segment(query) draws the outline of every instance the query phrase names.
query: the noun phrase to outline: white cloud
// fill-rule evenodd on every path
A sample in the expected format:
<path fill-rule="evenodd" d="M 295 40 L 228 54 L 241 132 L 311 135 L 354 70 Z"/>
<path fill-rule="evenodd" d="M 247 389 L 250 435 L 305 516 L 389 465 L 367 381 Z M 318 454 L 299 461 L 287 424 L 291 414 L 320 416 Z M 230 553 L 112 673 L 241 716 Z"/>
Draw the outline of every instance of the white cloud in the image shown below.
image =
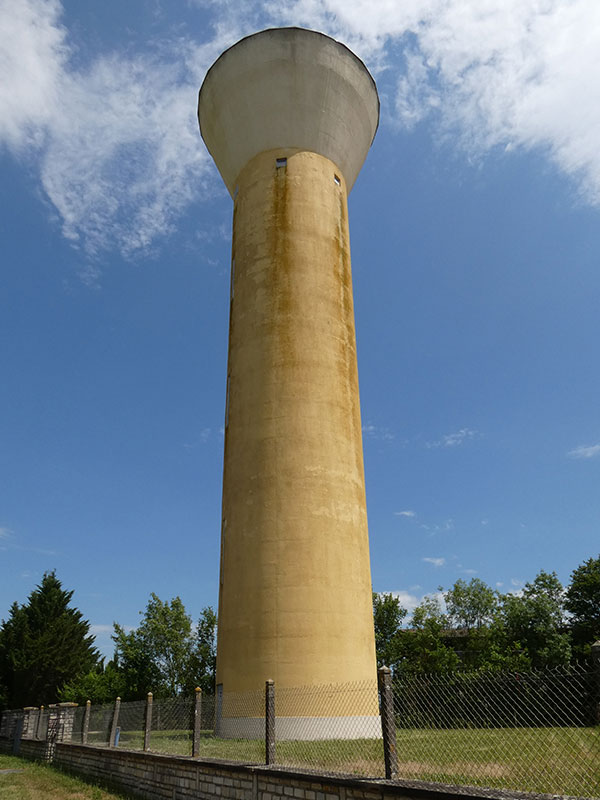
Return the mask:
<path fill-rule="evenodd" d="M 422 560 L 433 565 L 434 567 L 438 568 L 444 566 L 447 560 L 443 557 L 424 557 Z"/>
<path fill-rule="evenodd" d="M 586 445 L 579 446 L 568 452 L 567 455 L 572 458 L 581 459 L 588 459 L 593 458 L 600 455 L 600 444 L 586 446 Z"/>
<path fill-rule="evenodd" d="M 477 431 L 467 428 L 463 428 L 458 431 L 450 434 L 443 435 L 441 439 L 433 442 L 426 443 L 426 447 L 430 448 L 449 447 L 456 447 L 461 445 L 468 441 L 478 437 L 479 435 Z"/>
<path fill-rule="evenodd" d="M 383 0 L 375 4 L 366 0 L 221 0 L 194 0 L 212 15 L 208 38 L 201 44 L 184 39 L 157 41 L 153 54 L 113 53 L 99 56 L 84 68 L 75 67 L 59 0 L 0 0 L 0 144 L 21 157 L 25 153 L 38 166 L 44 191 L 58 213 L 64 235 L 93 260 L 101 251 L 117 247 L 125 257 L 150 249 L 156 241 L 172 233 L 182 212 L 195 200 L 225 189 L 211 180 L 214 173 L 199 137 L 195 115 L 196 95 L 206 69 L 223 49 L 253 30 L 276 24 L 306 25 L 324 31 L 346 42 L 380 76 L 385 121 L 411 127 L 428 116 L 442 136 L 476 157 L 493 148 L 541 151 L 577 182 L 588 201 L 600 204 L 600 4 L 592 0 Z M 463 429 L 430 446 L 452 447 L 472 438 L 475 432 Z M 389 430 L 366 425 L 365 436 L 393 438 Z M 95 285 L 98 277 L 86 266 L 81 276 Z"/>
<path fill-rule="evenodd" d="M 394 515 L 402 517 L 410 518 L 414 518 L 416 516 L 416 512 L 411 510 L 406 510 L 402 511 L 398 511 L 394 512 Z"/>
<path fill-rule="evenodd" d="M 0 0 L 0 62 L 2 69 L 2 80 L 0 84 L 0 141 L 17 153 L 28 145 L 38 145 L 42 143 L 46 124 L 56 115 L 60 102 L 60 84 L 68 53 L 65 42 L 66 32 L 60 25 L 61 4 L 57 0 Z"/>
<path fill-rule="evenodd" d="M 371 423 L 368 423 L 362 426 L 363 436 L 377 440 L 389 441 L 395 439 L 394 433 L 389 429 L 385 427 L 377 426 Z"/>
<path fill-rule="evenodd" d="M 448 519 L 440 524 L 428 524 L 422 523 L 420 527 L 424 530 L 428 531 L 432 535 L 441 532 L 449 531 L 454 529 L 454 523 L 452 519 Z"/>
<path fill-rule="evenodd" d="M 173 232 L 175 220 L 201 189 L 209 160 L 200 142 L 194 111 L 196 84 L 177 85 L 178 67 L 175 63 L 154 63 L 152 59 L 109 56 L 97 60 L 87 73 L 63 75 L 63 109 L 49 121 L 46 146 L 41 159 L 41 178 L 46 193 L 60 214 L 64 236 L 74 242 L 81 242 L 86 252 L 92 256 L 114 245 L 126 256 L 150 247 L 154 239 Z"/>
<path fill-rule="evenodd" d="M 414 586 L 407 590 L 397 590 L 381 592 L 378 594 L 390 594 L 399 600 L 400 606 L 406 609 L 408 613 L 405 619 L 405 624 L 410 622 L 413 613 L 416 607 L 422 603 L 425 597 L 429 597 L 437 601 L 441 610 L 445 613 L 446 607 L 443 593 L 438 591 L 433 593 L 417 595 L 413 591 L 420 589 L 420 586 Z"/>
<path fill-rule="evenodd" d="M 471 154 L 479 154 L 496 147 L 544 151 L 563 172 L 575 178 L 589 201 L 600 204 L 600 149 L 598 145 L 600 126 L 600 4 L 592 0 L 407 0 L 401 3 L 385 0 L 375 4 L 362 0 L 293 0 L 279 4 L 279 13 L 273 17 L 286 23 L 311 25 L 342 39 L 377 70 L 397 75 L 395 105 L 390 111 L 402 125 L 410 127 L 434 111 L 442 129 Z M 393 64 L 388 45 L 402 48 L 405 64 L 402 70 Z"/>
<path fill-rule="evenodd" d="M 6 527 L 1 527 L 0 525 L 0 539 L 5 539 L 10 538 L 13 532 L 12 530 Z"/>
<path fill-rule="evenodd" d="M 401 590 L 391 593 L 398 598 L 401 606 L 406 609 L 410 615 L 423 599 L 415 595 L 410 592 Z"/>
<path fill-rule="evenodd" d="M 197 92 L 205 67 L 201 54 L 210 59 L 215 55 L 209 47 L 204 51 L 180 41 L 175 45 L 162 44 L 160 55 L 102 55 L 84 70 L 73 70 L 68 61 L 70 53 L 66 33 L 60 23 L 61 7 L 57 0 L 0 0 L 0 47 L 3 79 L 0 90 L 0 140 L 14 152 L 26 151 L 37 160 L 43 189 L 59 214 L 64 236 L 93 257 L 103 250 L 117 247 L 125 257 L 150 248 L 155 239 L 172 233 L 178 215 L 205 189 L 209 160 L 200 140 L 195 112 Z M 89 266 L 83 269 L 82 280 L 95 285 L 98 274 Z"/>
<path fill-rule="evenodd" d="M 417 596 L 411 591 L 400 590 L 398 591 L 391 591 L 379 592 L 378 594 L 386 595 L 390 594 L 399 600 L 400 606 L 406 609 L 410 616 L 415 608 L 419 605 L 422 600 L 422 596 Z M 421 587 L 413 587 L 417 589 Z"/>
<path fill-rule="evenodd" d="M 113 625 L 103 624 L 90 624 L 90 633 L 95 636 L 100 634 L 104 634 L 108 633 L 112 634 L 113 630 Z"/>
<path fill-rule="evenodd" d="M 508 591 L 508 593 L 517 597 L 521 597 L 523 594 L 524 581 L 520 579 L 515 578 L 511 578 L 510 583 L 513 588 Z"/>

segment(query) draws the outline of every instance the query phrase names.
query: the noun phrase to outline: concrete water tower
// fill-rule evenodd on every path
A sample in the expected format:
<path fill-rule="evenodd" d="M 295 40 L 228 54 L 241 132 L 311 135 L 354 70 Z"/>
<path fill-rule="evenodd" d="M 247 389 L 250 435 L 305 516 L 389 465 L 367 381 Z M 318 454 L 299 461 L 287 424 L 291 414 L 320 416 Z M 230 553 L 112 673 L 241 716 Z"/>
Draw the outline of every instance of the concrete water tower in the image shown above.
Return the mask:
<path fill-rule="evenodd" d="M 224 52 L 209 70 L 200 91 L 198 114 L 202 136 L 234 201 L 226 410 L 217 660 L 217 683 L 226 694 L 258 689 L 272 678 L 279 693 L 284 688 L 365 682 L 373 686 L 368 706 L 355 710 L 334 691 L 311 712 L 299 697 L 277 721 L 279 736 L 314 738 L 340 735 L 340 718 L 353 718 L 346 735 L 366 736 L 379 734 L 376 686 L 376 671 L 348 224 L 347 199 L 378 127 L 379 101 L 375 84 L 364 64 L 344 45 L 318 32 L 295 28 L 265 30 L 245 38 Z M 223 706 L 222 735 L 252 734 L 253 720 Z M 308 733 L 299 733 L 299 719 L 313 718 Z"/>

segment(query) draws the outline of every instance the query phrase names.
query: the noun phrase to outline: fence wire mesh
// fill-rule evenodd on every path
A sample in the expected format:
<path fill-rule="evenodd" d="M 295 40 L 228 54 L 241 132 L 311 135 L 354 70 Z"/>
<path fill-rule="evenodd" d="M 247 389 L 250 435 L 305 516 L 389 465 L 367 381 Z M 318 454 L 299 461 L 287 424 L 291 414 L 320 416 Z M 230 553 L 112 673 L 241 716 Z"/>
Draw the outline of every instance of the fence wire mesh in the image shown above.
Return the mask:
<path fill-rule="evenodd" d="M 134 701 L 120 704 L 118 719 L 119 739 L 119 746 L 128 749 L 142 750 L 144 746 L 144 735 L 145 721 L 146 701 Z"/>
<path fill-rule="evenodd" d="M 82 743 L 83 739 L 83 727 L 85 716 L 85 707 L 78 707 L 74 709 L 71 736 L 71 741 L 75 743 Z"/>
<path fill-rule="evenodd" d="M 600 728 L 594 726 L 594 711 L 597 700 L 597 673 L 579 665 L 538 672 L 518 673 L 459 673 L 402 676 L 394 681 L 394 703 L 397 729 L 398 777 L 456 784 L 554 794 L 563 794 L 587 798 L 600 796 Z"/>
<path fill-rule="evenodd" d="M 265 688 L 261 688 L 253 691 L 239 692 L 218 692 L 215 698 L 215 714 L 214 739 L 201 739 L 199 755 L 207 757 L 217 757 L 249 763 L 265 763 Z"/>
<path fill-rule="evenodd" d="M 498 789 L 586 798 L 600 798 L 600 676 L 594 669 L 577 665 L 539 672 L 506 673 L 460 672 L 441 674 L 399 675 L 393 681 L 393 718 L 390 723 L 397 750 L 396 778 L 454 785 L 453 792 L 467 794 L 469 786 L 494 796 Z M 385 775 L 379 690 L 374 682 L 274 689 L 275 741 L 267 748 L 265 718 L 266 700 L 265 689 L 241 693 L 198 694 L 195 698 L 157 699 L 152 702 L 148 744 L 150 751 L 261 764 L 269 753 L 270 764 L 332 773 L 353 774 L 377 778 Z M 66 741 L 82 742 L 86 715 L 85 706 L 58 711 L 54 708 L 4 711 L 0 718 L 0 736 L 11 739 L 22 725 L 22 738 L 48 740 L 56 735 Z M 106 747 L 115 728 L 119 727 L 119 748 L 143 749 L 146 729 L 146 701 L 122 702 L 115 722 L 115 704 L 90 706 L 88 721 L 87 744 Z"/>
<path fill-rule="evenodd" d="M 379 715 L 378 692 L 376 681 L 309 687 L 275 689 L 276 741 L 276 764 L 299 767 L 333 773 L 346 773 L 377 777 L 384 776 L 381 721 Z"/>
<path fill-rule="evenodd" d="M 108 746 L 111 728 L 114 712 L 114 705 L 110 704 L 104 705 L 92 705 L 91 709 L 87 743 L 92 745 L 101 746 Z"/>
<path fill-rule="evenodd" d="M 178 698 L 155 701 L 153 705 L 150 748 L 157 752 L 185 755 L 191 755 L 194 729 L 194 708 L 195 704 L 193 698 Z"/>

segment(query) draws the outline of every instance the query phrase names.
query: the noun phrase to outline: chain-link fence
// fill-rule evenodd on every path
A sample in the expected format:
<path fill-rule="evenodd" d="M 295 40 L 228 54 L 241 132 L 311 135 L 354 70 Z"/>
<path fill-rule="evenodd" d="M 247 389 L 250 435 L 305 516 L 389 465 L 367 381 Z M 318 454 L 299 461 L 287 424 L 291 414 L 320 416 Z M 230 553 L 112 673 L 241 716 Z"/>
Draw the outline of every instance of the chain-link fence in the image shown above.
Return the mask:
<path fill-rule="evenodd" d="M 382 730 L 379 707 L 377 681 L 368 681 L 324 686 L 276 689 L 275 708 L 276 764 L 295 766 L 332 773 L 348 773 L 374 777 L 384 777 L 384 764 L 382 744 Z"/>
<path fill-rule="evenodd" d="M 600 729 L 597 724 L 599 693 L 598 672 L 585 667 L 575 665 L 537 672 L 510 673 L 476 672 L 402 676 L 393 683 L 395 720 L 397 729 L 398 777 L 582 797 L 598 797 L 600 793 Z"/>
<path fill-rule="evenodd" d="M 23 718 L 22 738 L 67 741 L 198 757 L 302 768 L 319 772 L 428 781 L 453 785 L 459 794 L 462 787 L 479 787 L 479 791 L 505 789 L 600 799 L 600 675 L 590 667 L 572 666 L 537 672 L 461 672 L 391 676 L 389 670 L 380 670 L 380 681 L 295 688 L 278 687 L 270 682 L 253 692 L 225 693 L 219 686 L 215 697 L 197 692 L 194 698 L 158 699 L 74 708 L 71 704 L 45 709 L 28 709 L 3 713 L 0 722 L 0 736 L 12 738 Z"/>
<path fill-rule="evenodd" d="M 106 704 L 104 705 L 95 705 L 91 706 L 90 712 L 88 733 L 86 743 L 101 746 L 106 746 L 109 741 L 111 727 L 114 714 L 114 706 Z"/>

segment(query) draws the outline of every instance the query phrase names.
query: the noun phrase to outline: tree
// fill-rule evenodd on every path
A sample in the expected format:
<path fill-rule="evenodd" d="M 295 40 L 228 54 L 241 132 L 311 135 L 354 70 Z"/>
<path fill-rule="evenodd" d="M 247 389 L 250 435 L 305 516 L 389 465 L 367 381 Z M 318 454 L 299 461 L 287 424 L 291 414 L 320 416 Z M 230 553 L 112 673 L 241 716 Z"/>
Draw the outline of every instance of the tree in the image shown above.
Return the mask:
<path fill-rule="evenodd" d="M 411 629 L 405 632 L 403 648 L 404 659 L 402 665 L 402 669 L 413 672 L 436 672 L 452 670 L 457 668 L 459 664 L 459 659 L 455 651 L 443 642 L 443 633 L 448 629 L 448 618 L 442 611 L 439 599 L 434 596 L 426 596 L 413 612 Z"/>
<path fill-rule="evenodd" d="M 402 658 L 402 638 L 401 624 L 408 611 L 401 606 L 398 598 L 391 594 L 383 594 L 373 593 L 373 609 L 377 666 L 387 665 L 393 670 Z"/>
<path fill-rule="evenodd" d="M 192 661 L 193 669 L 189 688 L 193 689 L 197 686 L 201 688 L 204 694 L 214 694 L 215 690 L 216 666 L 216 650 L 217 616 L 212 607 L 208 606 L 202 610 L 195 632 L 195 644 Z"/>
<path fill-rule="evenodd" d="M 472 578 L 468 583 L 462 579 L 457 580 L 453 586 L 444 594 L 451 629 L 447 632 L 446 643 L 452 643 L 464 666 L 469 669 L 492 668 L 497 660 L 497 653 L 495 645 L 495 634 L 497 627 L 497 618 L 499 606 L 498 593 L 479 578 Z"/>
<path fill-rule="evenodd" d="M 30 595 L 26 605 L 12 604 L 8 619 L 2 622 L 0 629 L 0 683 L 3 688 L 3 702 L 5 706 L 15 707 L 55 703 L 59 698 L 59 692 L 66 683 L 88 672 L 96 666 L 99 655 L 94 646 L 94 637 L 89 634 L 89 624 L 78 610 L 69 606 L 73 595 L 73 591 L 64 591 L 54 571 L 44 575 L 40 584 Z"/>
<path fill-rule="evenodd" d="M 517 656 L 521 668 L 526 665 L 533 669 L 562 665 L 568 663 L 571 653 L 568 633 L 564 629 L 564 595 L 563 588 L 555 572 L 549 573 L 542 570 L 532 582 L 526 584 L 521 596 L 509 595 L 502 596 L 501 617 L 505 649 L 510 667 L 510 658 Z"/>
<path fill-rule="evenodd" d="M 112 661 L 105 666 L 101 664 L 89 672 L 67 683 L 59 692 L 60 702 L 75 702 L 83 706 L 88 699 L 94 704 L 104 704 L 113 703 L 117 696 L 125 696 L 126 687 L 123 674 L 116 667 Z"/>
<path fill-rule="evenodd" d="M 123 627 L 115 623 L 113 638 L 116 644 L 115 665 L 123 679 L 122 699 L 141 699 L 151 690 L 155 697 L 173 697 L 192 694 L 195 687 L 199 686 L 209 693 L 214 691 L 216 616 L 210 607 L 204 609 L 195 630 L 180 598 L 176 597 L 169 602 L 163 602 L 156 594 L 152 593 L 139 628 L 127 633 Z"/>
<path fill-rule="evenodd" d="M 498 605 L 497 593 L 483 581 L 478 578 L 472 578 L 468 583 L 462 579 L 457 580 L 451 589 L 444 594 L 449 620 L 454 627 L 463 628 L 468 631 L 490 624 L 494 618 Z"/>
<path fill-rule="evenodd" d="M 156 594 L 152 593 L 139 628 L 127 634 L 122 627 L 115 623 L 113 639 L 116 644 L 115 660 L 126 680 L 126 694 L 141 698 L 150 690 L 158 697 L 175 697 L 180 694 L 192 665 L 192 623 L 180 598 L 176 597 L 165 604 Z"/>
<path fill-rule="evenodd" d="M 572 637 L 575 651 L 577 655 L 589 655 L 590 645 L 600 638 L 600 554 L 597 558 L 590 558 L 574 570 L 571 576 L 571 582 L 566 591 L 565 608 L 572 616 Z"/>

